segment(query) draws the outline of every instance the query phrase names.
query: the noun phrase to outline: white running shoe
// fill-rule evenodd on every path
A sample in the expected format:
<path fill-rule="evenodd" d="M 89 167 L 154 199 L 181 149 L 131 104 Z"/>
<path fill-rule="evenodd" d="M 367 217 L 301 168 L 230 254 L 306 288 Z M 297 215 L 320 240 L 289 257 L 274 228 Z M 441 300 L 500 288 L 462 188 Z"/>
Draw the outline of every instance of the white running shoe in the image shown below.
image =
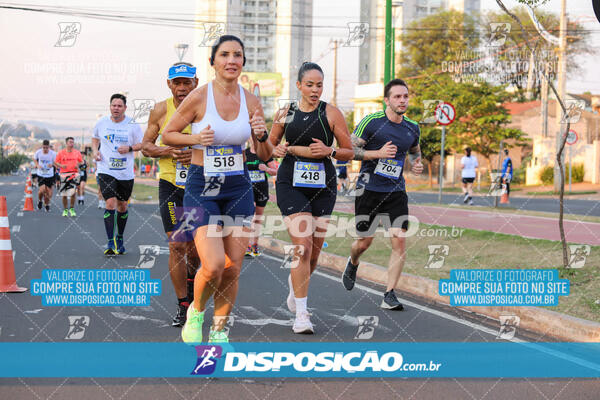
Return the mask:
<path fill-rule="evenodd" d="M 296 311 L 295 298 L 291 279 L 291 275 L 288 276 L 289 293 L 287 299 L 287 306 L 290 312 L 295 313 Z"/>
<path fill-rule="evenodd" d="M 307 311 L 303 311 L 298 313 L 297 314 L 292 328 L 294 333 L 299 334 L 313 334 L 314 330 L 313 326 L 310 320 L 310 315 Z"/>

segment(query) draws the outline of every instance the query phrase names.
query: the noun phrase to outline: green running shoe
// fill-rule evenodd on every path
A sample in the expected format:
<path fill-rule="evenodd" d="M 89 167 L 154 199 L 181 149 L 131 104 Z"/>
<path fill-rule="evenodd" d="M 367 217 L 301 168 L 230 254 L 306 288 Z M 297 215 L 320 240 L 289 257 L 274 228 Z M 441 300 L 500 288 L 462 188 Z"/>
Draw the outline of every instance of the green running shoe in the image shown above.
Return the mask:
<path fill-rule="evenodd" d="M 202 327 L 204 320 L 204 311 L 200 312 L 195 309 L 193 305 L 189 305 L 187 312 L 187 318 L 185 323 L 182 329 L 181 334 L 183 342 L 188 343 L 202 343 Z"/>
<path fill-rule="evenodd" d="M 227 332 L 225 330 L 217 331 L 210 330 L 208 343 L 229 343 L 229 340 Z"/>
<path fill-rule="evenodd" d="M 62 214 L 63 217 L 68 217 L 68 211 L 69 210 L 65 209 Z"/>
<path fill-rule="evenodd" d="M 69 211 L 69 215 L 72 217 L 76 217 L 76 213 L 74 209 L 75 208 L 71 208 Z"/>

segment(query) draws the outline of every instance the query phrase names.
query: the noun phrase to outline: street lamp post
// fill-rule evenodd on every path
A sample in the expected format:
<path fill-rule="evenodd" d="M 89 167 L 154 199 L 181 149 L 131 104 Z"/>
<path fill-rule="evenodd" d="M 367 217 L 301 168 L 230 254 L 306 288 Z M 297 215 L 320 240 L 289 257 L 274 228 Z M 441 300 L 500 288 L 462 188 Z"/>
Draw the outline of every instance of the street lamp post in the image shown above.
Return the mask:
<path fill-rule="evenodd" d="M 386 0 L 385 27 L 385 46 L 384 69 L 384 85 L 390 81 L 390 75 L 391 69 L 390 67 L 391 63 L 391 50 L 392 20 L 392 0 Z"/>

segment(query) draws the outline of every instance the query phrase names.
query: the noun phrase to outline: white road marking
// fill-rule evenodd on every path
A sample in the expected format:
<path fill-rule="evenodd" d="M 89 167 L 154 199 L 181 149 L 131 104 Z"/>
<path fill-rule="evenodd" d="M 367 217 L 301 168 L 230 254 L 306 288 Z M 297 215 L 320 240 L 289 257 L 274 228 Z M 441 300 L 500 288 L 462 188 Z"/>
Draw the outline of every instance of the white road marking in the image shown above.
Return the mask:
<path fill-rule="evenodd" d="M 546 348 L 541 344 L 533 343 L 517 338 L 512 338 L 509 341 L 523 345 L 554 356 L 595 370 L 600 371 L 600 365 L 570 355 L 562 352 Z M 398 298 L 405 304 L 440 317 L 481 331 L 497 337 L 497 332 L 482 325 L 461 319 L 443 312 L 408 301 L 409 300 Z M 355 287 L 364 291 L 381 296 L 381 292 L 359 284 L 355 284 Z M 313 274 L 320 276 L 339 282 L 340 278 L 316 270 Z M 283 259 L 265 254 L 261 256 L 283 263 Z"/>
<path fill-rule="evenodd" d="M 403 304 L 440 317 L 472 328 L 496 337 L 498 332 L 482 325 L 465 320 L 435 309 L 430 308 L 407 300 L 399 297 L 399 299 Z M 375 295 L 381 296 L 382 292 L 370 288 L 356 283 L 354 287 Z M 314 274 L 337 282 L 341 281 L 339 277 L 335 277 L 317 270 Z M 266 254 L 262 254 L 262 256 L 279 262 L 283 262 L 283 259 Z M 513 338 L 511 341 L 516 342 L 523 342 L 522 340 Z"/>
<path fill-rule="evenodd" d="M 12 228 L 11 232 L 14 233 L 20 232 L 20 227 L 21 229 L 20 225 L 14 225 Z"/>
<path fill-rule="evenodd" d="M 17 217 L 22 217 L 23 216 L 23 212 L 18 212 L 17 215 Z"/>
<path fill-rule="evenodd" d="M 119 319 L 127 320 L 140 321 L 150 321 L 156 323 L 165 324 L 166 322 L 162 320 L 145 317 L 146 316 L 131 315 L 121 312 L 111 312 L 111 314 L 115 317 Z"/>
<path fill-rule="evenodd" d="M 291 319 L 287 320 L 270 318 L 248 319 L 244 319 L 236 317 L 234 321 L 235 323 L 239 323 L 254 326 L 262 326 L 272 324 L 283 326 L 293 326 L 293 320 Z"/>
<path fill-rule="evenodd" d="M 44 309 L 37 309 L 33 310 L 28 310 L 24 311 L 24 313 L 33 314 L 37 314 L 43 310 Z"/>

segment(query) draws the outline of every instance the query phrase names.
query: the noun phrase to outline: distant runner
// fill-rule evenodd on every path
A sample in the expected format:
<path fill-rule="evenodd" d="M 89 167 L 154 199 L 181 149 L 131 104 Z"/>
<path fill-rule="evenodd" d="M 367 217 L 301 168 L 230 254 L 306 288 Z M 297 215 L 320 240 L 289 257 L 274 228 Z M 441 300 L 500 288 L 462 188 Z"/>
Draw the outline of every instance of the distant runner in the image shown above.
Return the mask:
<path fill-rule="evenodd" d="M 49 212 L 50 208 L 50 200 L 52 196 L 53 187 L 55 182 L 54 164 L 57 154 L 52 149 L 50 151 L 49 140 L 44 140 L 42 144 L 42 149 L 37 150 L 34 156 L 34 161 L 37 168 L 38 183 L 39 187 L 38 194 L 38 209 L 42 209 L 43 204 L 44 202 L 46 212 Z"/>
<path fill-rule="evenodd" d="M 126 96 L 119 94 L 113 94 L 110 99 L 110 117 L 106 116 L 99 120 L 93 130 L 92 144 L 98 172 L 97 179 L 102 195 L 106 202 L 106 209 L 104 215 L 104 221 L 108 242 L 107 247 L 103 253 L 106 255 L 126 254 L 123 236 L 128 217 L 127 206 L 134 186 L 134 151 L 141 150 L 143 134 L 140 126 L 125 115 L 126 107 Z M 118 226 L 115 234 L 115 224 Z"/>
<path fill-rule="evenodd" d="M 79 183 L 79 168 L 83 161 L 81 153 L 76 149 L 74 147 L 74 137 L 66 137 L 66 148 L 60 151 L 57 155 L 55 161 L 55 165 L 59 168 L 60 180 L 60 187 L 59 192 L 62 197 L 63 206 L 64 208 L 62 215 L 64 217 L 70 216 L 75 218 L 76 214 L 74 208 L 76 194 Z M 68 198 L 70 198 L 70 207 L 68 207 Z"/>

